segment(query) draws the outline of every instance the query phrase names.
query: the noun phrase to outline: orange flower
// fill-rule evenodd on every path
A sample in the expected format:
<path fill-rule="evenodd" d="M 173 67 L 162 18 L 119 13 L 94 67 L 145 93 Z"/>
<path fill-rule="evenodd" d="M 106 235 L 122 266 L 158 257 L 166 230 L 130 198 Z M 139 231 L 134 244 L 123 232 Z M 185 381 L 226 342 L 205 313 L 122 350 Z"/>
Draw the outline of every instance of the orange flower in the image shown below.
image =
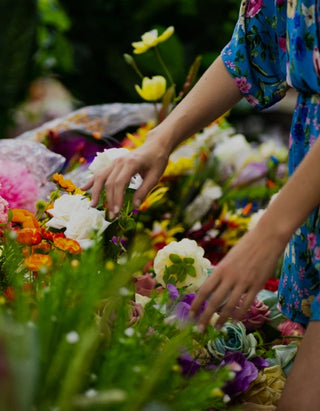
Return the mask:
<path fill-rule="evenodd" d="M 9 301 L 14 301 L 15 299 L 15 295 L 14 288 L 11 286 L 7 287 L 3 292 L 3 293 L 6 299 L 11 300 Z"/>
<path fill-rule="evenodd" d="M 34 228 L 38 229 L 40 226 L 34 215 L 29 211 L 25 209 L 19 209 L 15 208 L 11 210 L 12 212 L 12 223 L 21 224 L 23 228 Z"/>
<path fill-rule="evenodd" d="M 27 245 L 34 245 L 38 244 L 42 241 L 42 237 L 40 232 L 38 229 L 34 228 L 23 228 L 17 232 L 17 238 L 16 238 L 19 243 Z"/>
<path fill-rule="evenodd" d="M 62 174 L 55 173 L 53 176 L 53 181 L 59 185 L 62 188 L 69 192 L 72 192 L 76 190 L 77 189 L 76 185 L 72 182 L 72 180 L 67 179 L 66 180 Z"/>
<path fill-rule="evenodd" d="M 32 271 L 37 271 L 44 267 L 48 268 L 52 266 L 52 260 L 51 256 L 48 255 L 35 253 L 26 258 L 25 258 L 24 262 L 28 269 Z"/>
<path fill-rule="evenodd" d="M 80 244 L 75 240 L 68 238 L 67 238 L 58 237 L 54 238 L 54 245 L 61 250 L 66 251 L 72 254 L 77 254 L 81 253 L 82 250 Z"/>

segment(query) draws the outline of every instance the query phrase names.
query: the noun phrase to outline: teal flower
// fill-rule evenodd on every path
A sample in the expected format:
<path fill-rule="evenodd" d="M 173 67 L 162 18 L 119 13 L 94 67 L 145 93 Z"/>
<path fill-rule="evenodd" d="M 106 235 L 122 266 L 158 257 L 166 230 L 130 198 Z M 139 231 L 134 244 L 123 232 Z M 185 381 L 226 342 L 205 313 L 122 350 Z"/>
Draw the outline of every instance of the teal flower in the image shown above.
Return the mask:
<path fill-rule="evenodd" d="M 210 340 L 207 346 L 209 351 L 213 357 L 219 360 L 223 358 L 227 351 L 230 352 L 241 352 L 248 360 L 256 355 L 256 349 L 257 341 L 253 334 L 246 334 L 246 329 L 244 325 L 240 322 L 235 324 L 227 322 L 223 327 L 224 335 L 214 340 Z"/>

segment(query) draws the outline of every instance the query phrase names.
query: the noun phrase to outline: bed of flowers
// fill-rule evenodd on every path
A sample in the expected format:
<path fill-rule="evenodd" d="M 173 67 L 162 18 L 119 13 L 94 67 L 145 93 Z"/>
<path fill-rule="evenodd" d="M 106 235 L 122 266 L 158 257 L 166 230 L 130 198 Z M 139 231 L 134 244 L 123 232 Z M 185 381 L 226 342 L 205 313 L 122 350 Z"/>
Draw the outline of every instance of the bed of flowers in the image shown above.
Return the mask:
<path fill-rule="evenodd" d="M 219 312 L 213 316 L 209 328 L 203 333 L 197 332 L 196 320 L 189 320 L 188 313 L 196 291 L 226 253 L 256 222 L 273 196 L 280 190 L 287 177 L 287 149 L 272 138 L 265 142 L 249 143 L 243 134 L 237 134 L 225 115 L 183 143 L 172 153 L 168 166 L 159 182 L 138 209 L 133 209 L 131 196 L 141 181 L 141 176 L 135 176 L 127 189 L 123 208 L 116 218 L 110 219 L 105 191 L 97 208 L 90 207 L 90 193 L 79 188 L 91 173 L 143 143 L 154 122 L 147 122 L 111 145 L 103 143 L 93 133 L 72 138 L 68 143 L 68 155 L 57 154 L 61 148 L 62 134 L 49 131 L 44 144 L 16 139 L 0 144 L 0 409 L 5 410 L 194 410 L 253 409 L 275 410 L 304 331 L 301 326 L 284 318 L 277 308 L 278 270 L 258 294 L 254 303 L 240 322 L 227 322 L 220 332 L 214 326 Z M 162 34 L 149 33 L 148 48 L 153 48 L 171 36 L 172 28 Z M 158 100 L 169 88 L 165 88 L 149 100 Z M 165 98 L 158 114 L 170 108 Z M 135 44 L 135 50 L 143 52 L 144 41 Z M 139 93 L 148 100 L 148 94 L 137 87 Z"/>

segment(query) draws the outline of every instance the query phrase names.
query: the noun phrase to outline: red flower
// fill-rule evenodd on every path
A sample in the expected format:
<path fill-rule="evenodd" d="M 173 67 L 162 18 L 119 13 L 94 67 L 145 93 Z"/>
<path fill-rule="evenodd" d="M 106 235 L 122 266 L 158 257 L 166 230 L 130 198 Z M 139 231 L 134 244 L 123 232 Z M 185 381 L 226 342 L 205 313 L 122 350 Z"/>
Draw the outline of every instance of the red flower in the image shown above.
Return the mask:
<path fill-rule="evenodd" d="M 276 292 L 278 290 L 279 282 L 280 280 L 277 278 L 273 278 L 268 279 L 263 288 L 273 292 Z"/>

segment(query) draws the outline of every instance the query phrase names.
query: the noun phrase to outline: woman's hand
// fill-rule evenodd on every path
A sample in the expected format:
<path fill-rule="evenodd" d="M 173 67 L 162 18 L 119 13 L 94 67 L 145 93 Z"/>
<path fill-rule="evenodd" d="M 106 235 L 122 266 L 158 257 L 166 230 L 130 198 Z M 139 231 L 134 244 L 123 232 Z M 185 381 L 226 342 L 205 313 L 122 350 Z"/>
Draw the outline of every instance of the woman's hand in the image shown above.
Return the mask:
<path fill-rule="evenodd" d="M 285 244 L 277 240 L 268 229 L 256 226 L 253 230 L 249 232 L 234 246 L 217 266 L 200 288 L 192 304 L 190 316 L 195 317 L 204 301 L 208 298 L 208 303 L 198 322 L 199 330 L 203 331 L 207 326 L 213 314 L 219 312 L 220 315 L 215 327 L 219 328 L 231 317 L 235 320 L 241 320 L 253 302 L 257 293 L 262 289 L 265 283 L 273 274 L 277 265 L 278 260 L 283 251 Z M 241 306 L 236 310 L 236 306 L 239 306 L 241 300 Z"/>
<path fill-rule="evenodd" d="M 163 173 L 166 167 L 170 153 L 167 148 L 155 143 L 157 140 L 151 139 L 147 139 L 143 145 L 120 158 L 114 160 L 111 165 L 95 173 L 91 179 L 86 184 L 81 187 L 84 190 L 91 190 L 92 196 L 91 204 L 93 207 L 98 205 L 100 193 L 105 186 L 110 219 L 120 211 L 123 204 L 124 193 L 132 177 L 138 173 L 142 176 L 143 180 L 142 184 L 136 191 L 133 198 L 134 207 L 139 207 L 141 203 L 147 195 L 150 190 L 156 185 Z"/>

